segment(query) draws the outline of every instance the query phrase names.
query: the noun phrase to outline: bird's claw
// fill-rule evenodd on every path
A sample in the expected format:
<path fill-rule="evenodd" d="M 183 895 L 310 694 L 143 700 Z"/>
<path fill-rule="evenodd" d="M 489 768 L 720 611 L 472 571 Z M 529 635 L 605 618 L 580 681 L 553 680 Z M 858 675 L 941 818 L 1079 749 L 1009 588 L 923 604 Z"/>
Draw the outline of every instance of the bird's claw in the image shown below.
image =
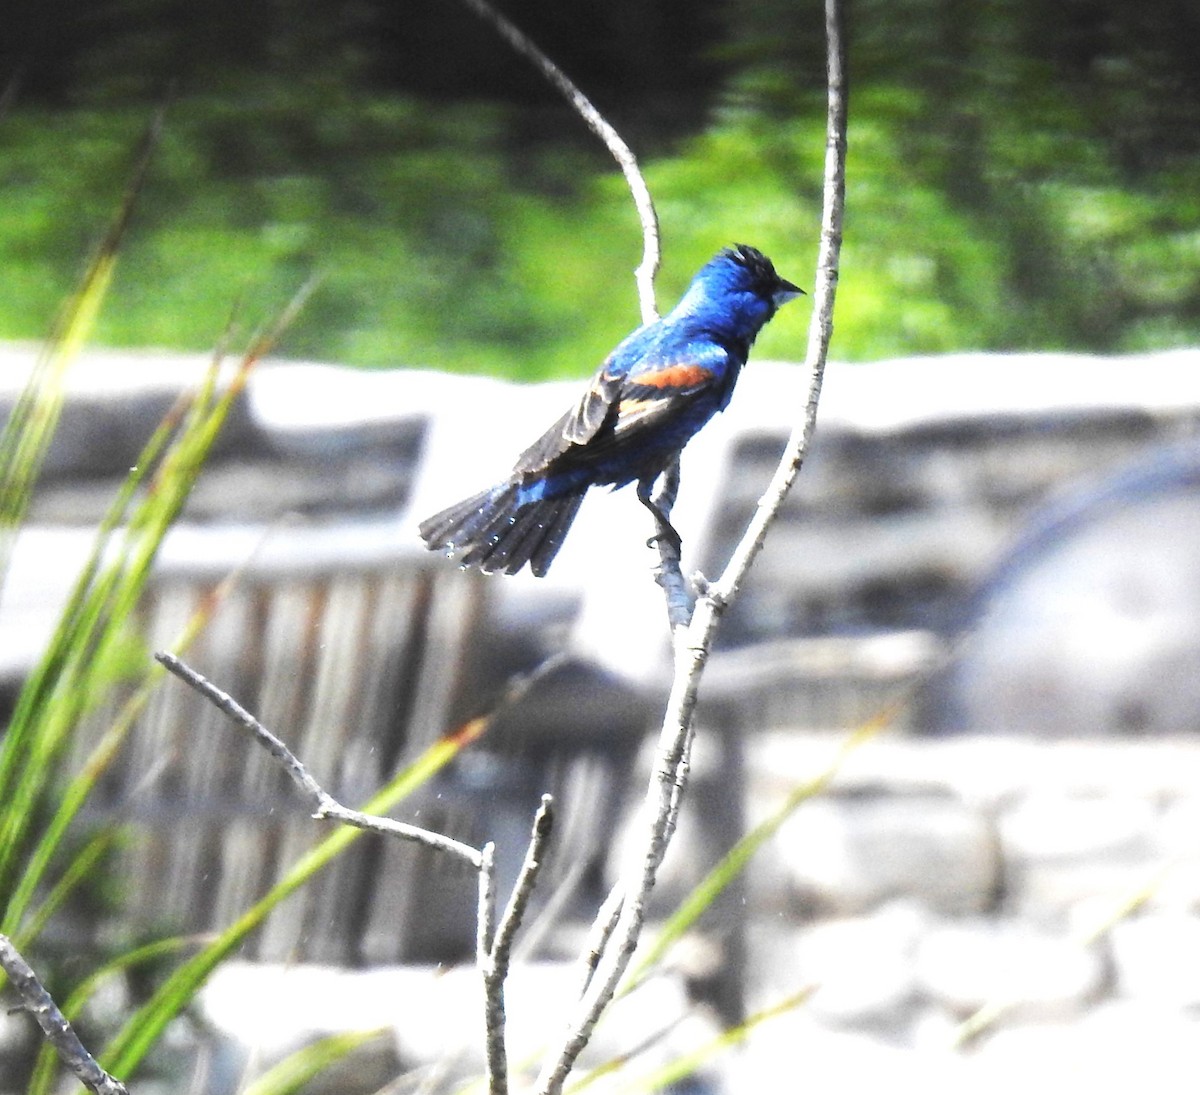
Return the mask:
<path fill-rule="evenodd" d="M 674 553 L 677 557 L 681 556 L 682 544 L 681 538 L 674 531 L 661 530 L 647 539 L 646 544 L 647 548 L 653 548 L 663 543 L 669 544 Z"/>

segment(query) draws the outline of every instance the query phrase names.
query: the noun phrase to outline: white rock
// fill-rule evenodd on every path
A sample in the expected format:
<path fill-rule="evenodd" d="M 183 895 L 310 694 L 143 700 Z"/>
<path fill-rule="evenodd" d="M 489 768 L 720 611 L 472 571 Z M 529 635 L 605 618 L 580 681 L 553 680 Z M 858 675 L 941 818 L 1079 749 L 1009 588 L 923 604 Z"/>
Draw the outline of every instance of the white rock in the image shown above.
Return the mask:
<path fill-rule="evenodd" d="M 1148 838 L 1156 823 L 1154 807 L 1146 799 L 1115 795 L 1086 797 L 1037 795 L 1025 799 L 999 819 L 998 828 L 1006 856 L 1023 861 L 1075 860 L 1086 857 L 1143 856 L 1148 851 Z"/>
<path fill-rule="evenodd" d="M 1105 1093 L 1153 1092 L 1157 1095 L 1194 1095 L 1200 1056 L 1200 1022 L 1169 1011 L 1120 1003 L 1105 1003 L 1075 1023 L 1002 1026 L 982 1042 L 969 1058 L 980 1081 L 987 1086 L 970 1088 L 975 1091 L 1091 1092 Z"/>
<path fill-rule="evenodd" d="M 894 797 L 832 796 L 806 804 L 782 826 L 769 853 L 776 858 L 793 893 L 823 909 L 846 916 L 867 911 L 889 900 L 909 896 L 940 912 L 958 914 L 982 910 L 992 903 L 999 870 L 991 827 L 984 817 L 953 797 L 940 795 L 914 795 Z"/>
<path fill-rule="evenodd" d="M 1017 922 L 1000 922 L 980 919 L 965 923 L 947 924 L 928 933 L 918 946 L 916 960 L 918 984 L 932 999 L 965 1017 L 985 1005 L 1004 1005 L 1006 1015 L 1010 1017 L 1058 1017 L 1076 1014 L 1096 996 L 1103 984 L 1106 969 L 1099 950 L 1085 947 L 1063 934 L 1058 935 Z"/>
<path fill-rule="evenodd" d="M 799 932 L 799 971 L 805 981 L 818 986 L 807 1005 L 814 1015 L 839 1023 L 904 1025 L 905 1014 L 914 997 L 916 986 L 915 950 L 922 931 L 929 926 L 928 916 L 920 907 L 910 903 L 894 903 L 868 916 L 822 922 Z"/>
<path fill-rule="evenodd" d="M 803 1009 L 774 1018 L 751 1031 L 743 1050 L 717 1061 L 730 1093 L 756 1092 L 789 1095 L 793 1092 L 920 1092 L 924 1095 L 960 1095 L 969 1088 L 969 1062 L 947 1052 L 918 1052 L 860 1031 L 841 1030 L 825 1027 Z"/>
<path fill-rule="evenodd" d="M 1153 804 L 1146 799 L 1117 793 L 1105 796 L 1077 796 L 1039 795 L 1028 797 L 997 821 L 1005 867 L 1005 891 L 1014 907 L 1043 918 L 1051 918 L 1090 897 L 1124 893 L 1146 882 L 1146 874 L 1162 860 L 1154 845 L 1158 819 Z"/>
<path fill-rule="evenodd" d="M 1200 916 L 1165 912 L 1147 914 L 1121 922 L 1112 928 L 1110 935 L 1118 990 L 1122 995 L 1156 1004 L 1185 1008 L 1200 1008 Z"/>
<path fill-rule="evenodd" d="M 64 379 L 65 397 L 61 418 L 46 459 L 45 470 L 51 474 L 89 476 L 127 471 L 160 421 L 182 391 L 194 389 L 202 381 L 211 364 L 211 355 L 139 350 L 89 348 L 72 361 Z M 39 351 L 31 344 L 0 343 L 0 420 L 4 419 L 31 372 Z M 256 434 L 245 407 L 245 399 L 237 400 L 222 430 L 218 448 L 252 445 Z"/>

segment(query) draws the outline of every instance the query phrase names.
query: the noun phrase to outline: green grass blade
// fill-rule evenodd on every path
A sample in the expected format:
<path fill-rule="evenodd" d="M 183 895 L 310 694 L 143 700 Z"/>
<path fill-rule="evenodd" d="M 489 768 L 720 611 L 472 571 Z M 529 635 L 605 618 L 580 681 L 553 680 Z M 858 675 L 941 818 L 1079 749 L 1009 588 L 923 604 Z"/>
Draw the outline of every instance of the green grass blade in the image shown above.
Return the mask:
<path fill-rule="evenodd" d="M 111 587 L 116 578 L 110 570 L 85 597 L 80 615 L 71 631 L 71 645 L 61 653 L 61 660 L 52 667 L 52 678 L 30 683 L 39 691 L 39 702 L 27 707 L 20 705 L 20 718 L 14 717 L 12 728 L 13 746 L 5 759 L 12 770 L 0 815 L 0 889 L 12 889 L 12 876 L 20 856 L 26 849 L 26 838 L 36 814 L 38 800 L 49 786 L 74 724 L 87 705 L 99 699 L 99 690 L 84 688 L 85 676 L 95 677 L 96 641 L 94 631 L 102 615 L 104 592 Z M 3 923 L 7 929 L 15 930 L 6 913 Z"/>
<path fill-rule="evenodd" d="M 71 623 L 64 631 L 62 643 L 44 661 L 51 668 L 34 683 L 29 703 L 20 703 L 0 758 L 0 788 L 5 792 L 0 817 L 0 890 L 14 890 L 0 923 L 16 932 L 20 915 L 31 896 L 36 878 L 14 885 L 12 878 L 39 796 L 43 794 L 70 734 L 89 703 L 95 703 L 113 681 L 111 668 L 126 625 L 142 594 L 162 540 L 178 516 L 218 434 L 257 361 L 274 345 L 316 284 L 310 281 L 295 295 L 269 334 L 257 338 L 224 390 L 217 391 L 219 363 L 216 359 L 197 397 L 188 406 L 174 440 L 155 471 L 145 498 L 131 515 L 123 547 L 112 562 L 96 576 L 69 613 Z M 48 861 L 39 860 L 38 873 L 43 873 Z"/>
<path fill-rule="evenodd" d="M 35 367 L 25 391 L 17 402 L 0 440 L 0 527 L 11 530 L 20 524 L 27 510 L 33 487 L 59 418 L 65 394 L 64 382 L 67 369 L 79 352 L 91 331 L 110 284 L 116 260 L 116 254 L 102 251 L 94 259 L 64 319 L 60 335 Z M 7 568 L 5 557 L 1 577 Z"/>
<path fill-rule="evenodd" d="M 200 944 L 205 937 L 185 936 L 155 941 L 129 951 L 97 968 L 75 988 L 62 1005 L 60 1009 L 69 1021 L 76 1020 L 85 1004 L 103 983 L 117 974 L 142 964 L 152 962 Z M 51 1095 L 59 1057 L 47 1041 L 42 1042 L 26 1095 Z"/>
<path fill-rule="evenodd" d="M 357 828 L 341 827 L 304 854 L 266 896 L 259 900 L 202 952 L 176 970 L 115 1037 L 103 1054 L 103 1066 L 114 1075 L 130 1076 L 168 1024 L 192 998 L 218 964 L 231 953 L 263 922 L 271 911 L 325 867 L 364 833 Z M 362 811 L 383 815 L 434 775 L 486 728 L 486 718 L 471 721 L 453 735 L 440 739 L 371 798 Z"/>
<path fill-rule="evenodd" d="M 0 753 L 0 800 L 5 797 L 5 789 L 10 778 L 14 746 L 21 729 L 29 720 L 29 713 L 43 702 L 46 692 L 61 670 L 67 654 L 77 643 L 76 635 L 82 619 L 88 595 L 94 584 L 115 531 L 125 519 L 137 492 L 165 450 L 192 398 L 188 395 L 181 398 L 165 417 L 143 449 L 136 463 L 124 480 L 100 523 L 91 553 L 73 587 L 45 654 L 23 688 Z"/>
<path fill-rule="evenodd" d="M 33 915 L 24 924 L 20 935 L 12 937 L 19 950 L 28 947 L 43 929 L 46 923 L 78 885 L 88 880 L 101 861 L 117 841 L 119 834 L 116 829 L 109 828 L 95 834 L 74 857 L 66 870 L 44 898 Z"/>
<path fill-rule="evenodd" d="M 288 1056 L 244 1088 L 242 1095 L 294 1095 L 312 1079 L 362 1045 L 389 1034 L 391 1029 L 385 1027 L 372 1030 L 331 1035 Z"/>
<path fill-rule="evenodd" d="M 65 373 L 89 336 L 111 280 L 117 257 L 161 132 L 161 109 L 146 131 L 122 202 L 76 293 L 60 315 L 53 334 L 0 437 L 0 583 L 2 587 L 13 535 L 26 514 L 33 487 L 62 409 Z M 74 588 L 47 653 L 24 687 L 0 749 L 0 851 L 0 893 L 10 889 L 12 867 L 31 815 L 28 793 L 14 793 L 14 781 L 22 789 L 43 784 L 61 743 L 60 729 L 47 728 L 44 736 L 39 730 L 47 711 L 56 711 L 58 728 L 71 713 L 64 704 L 51 702 L 51 693 L 67 662 L 66 652 L 83 646 L 76 637 L 89 616 L 84 610 L 108 540 L 131 500 L 143 473 L 135 469 L 105 518 L 92 555 Z"/>
<path fill-rule="evenodd" d="M 44 793 L 71 733 L 87 706 L 98 701 L 112 682 L 113 655 L 125 633 L 125 623 L 133 610 L 169 521 L 155 525 L 158 537 L 142 536 L 131 544 L 128 536 L 115 558 L 106 564 L 102 560 L 111 544 L 116 523 L 125 515 L 146 470 L 154 463 L 183 413 L 185 421 L 173 447 L 167 448 L 162 462 L 169 464 L 173 450 L 187 443 L 190 436 L 208 425 L 201 400 L 194 400 L 185 412 L 178 403 L 152 437 L 109 510 L 93 550 L 48 649 L 22 693 L 0 753 L 0 784 L 4 805 L 0 813 L 0 888 L 14 890 L 13 874 L 40 795 Z M 131 527 L 141 512 L 161 503 L 162 492 L 152 492 L 131 518 Z M 12 932 L 19 931 L 11 899 L 1 922 Z M 175 493 L 185 497 L 191 482 L 174 484 Z M 131 570 L 131 555 L 141 566 Z"/>
<path fill-rule="evenodd" d="M 46 349 L 39 357 L 30 378 L 0 437 L 0 554 L 0 589 L 4 582 L 12 531 L 21 523 L 28 508 L 32 490 L 59 418 L 65 393 L 65 375 L 90 335 L 112 280 L 118 255 L 162 131 L 163 111 L 159 110 L 149 124 L 135 158 L 135 165 L 117 211 L 84 274 L 80 284 L 57 319 Z"/>
<path fill-rule="evenodd" d="M 66 785 L 53 816 L 30 856 L 4 915 L 4 922 L 22 926 L 14 938 L 26 941 L 28 936 L 35 936 L 47 917 L 39 910 L 35 915 L 36 929 L 25 923 L 27 909 L 70 825 L 87 800 L 99 779 L 112 763 L 133 725 L 145 708 L 153 692 L 165 675 L 164 667 L 150 660 L 139 686 L 128 698 L 75 777 Z M 172 651 L 182 655 L 206 626 L 241 574 L 240 570 L 228 576 L 196 608 L 171 647 Z"/>

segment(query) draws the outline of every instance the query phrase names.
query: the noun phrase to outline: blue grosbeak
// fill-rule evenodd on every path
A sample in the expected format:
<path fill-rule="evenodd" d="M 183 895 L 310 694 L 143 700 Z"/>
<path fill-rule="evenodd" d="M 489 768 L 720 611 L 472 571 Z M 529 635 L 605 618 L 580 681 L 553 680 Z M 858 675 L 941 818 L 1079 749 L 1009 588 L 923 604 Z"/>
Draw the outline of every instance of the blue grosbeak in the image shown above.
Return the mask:
<path fill-rule="evenodd" d="M 514 574 L 528 563 L 535 576 L 544 575 L 555 557 L 588 489 L 596 484 L 619 488 L 637 480 L 637 498 L 655 515 L 659 532 L 679 546 L 679 535 L 651 498 L 652 485 L 696 432 L 727 404 L 756 335 L 782 304 L 803 292 L 777 274 L 770 260 L 754 247 L 738 245 L 723 250 L 701 269 L 676 307 L 666 317 L 636 330 L 618 345 L 595 375 L 580 401 L 519 457 L 508 479 L 429 518 L 420 525 L 420 535 L 431 550 L 450 549 L 463 565 Z"/>

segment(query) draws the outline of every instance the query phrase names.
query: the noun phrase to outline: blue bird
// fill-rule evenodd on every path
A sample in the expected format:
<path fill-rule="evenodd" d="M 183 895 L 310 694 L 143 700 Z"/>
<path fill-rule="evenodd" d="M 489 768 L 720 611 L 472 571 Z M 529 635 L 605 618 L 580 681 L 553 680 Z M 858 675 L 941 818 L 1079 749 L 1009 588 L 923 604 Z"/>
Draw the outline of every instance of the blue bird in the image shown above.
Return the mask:
<path fill-rule="evenodd" d="M 675 308 L 666 317 L 637 329 L 618 345 L 594 376 L 579 402 L 519 457 L 508 479 L 425 520 L 418 530 L 429 549 L 453 551 L 462 565 L 514 574 L 527 564 L 536 576 L 544 575 L 555 557 L 589 487 L 603 484 L 615 489 L 637 481 L 637 497 L 656 517 L 658 533 L 679 547 L 680 537 L 650 496 L 655 482 L 696 432 L 727 404 L 755 337 L 782 304 L 803 293 L 797 286 L 778 276 L 771 261 L 754 247 L 739 245 L 722 250 L 700 270 Z"/>

